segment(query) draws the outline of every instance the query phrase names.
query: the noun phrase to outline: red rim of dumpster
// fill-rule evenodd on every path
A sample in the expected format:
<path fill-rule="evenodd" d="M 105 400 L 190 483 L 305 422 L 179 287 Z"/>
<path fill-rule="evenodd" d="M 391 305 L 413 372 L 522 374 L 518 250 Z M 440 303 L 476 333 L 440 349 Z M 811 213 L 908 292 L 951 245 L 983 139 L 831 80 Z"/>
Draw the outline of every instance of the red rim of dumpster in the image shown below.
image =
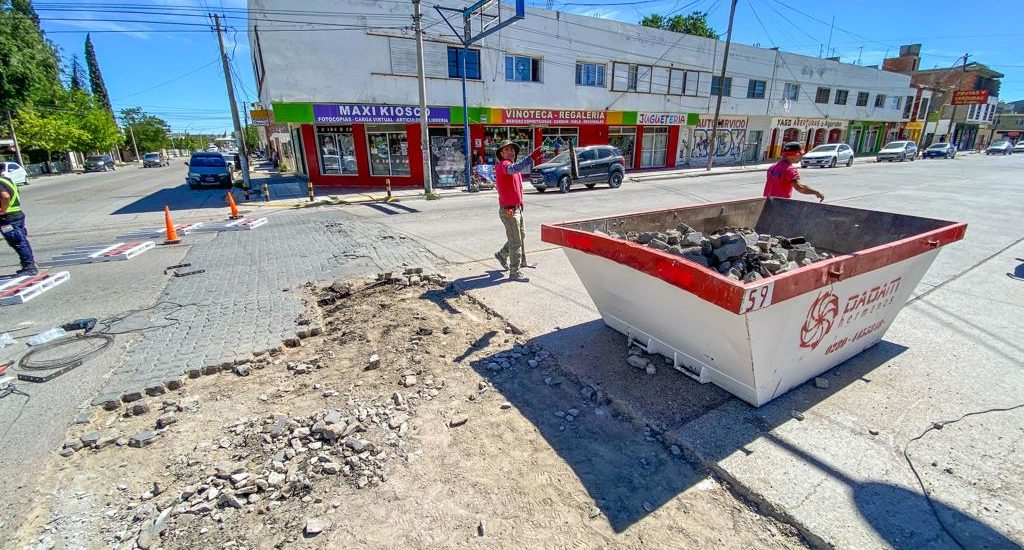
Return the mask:
<path fill-rule="evenodd" d="M 543 224 L 541 230 L 542 241 L 606 258 L 650 275 L 689 292 L 707 301 L 734 313 L 740 313 L 743 302 L 748 293 L 767 285 L 774 285 L 771 303 L 778 303 L 839 281 L 896 263 L 962 239 L 966 231 L 966 223 L 950 222 L 944 227 L 871 248 L 844 255 L 750 283 L 736 281 L 671 254 L 621 239 L 569 227 L 571 225 L 645 214 L 672 212 L 715 205 L 742 203 L 765 199 L 759 198 L 700 204 L 628 214 L 581 219 L 553 224 Z"/>

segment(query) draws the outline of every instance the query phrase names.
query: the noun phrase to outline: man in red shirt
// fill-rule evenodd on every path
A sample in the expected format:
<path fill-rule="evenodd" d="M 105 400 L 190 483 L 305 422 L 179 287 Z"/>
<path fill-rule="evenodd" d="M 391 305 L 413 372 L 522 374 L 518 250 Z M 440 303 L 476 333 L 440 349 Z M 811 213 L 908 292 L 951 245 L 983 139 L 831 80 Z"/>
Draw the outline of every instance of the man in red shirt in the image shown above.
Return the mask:
<path fill-rule="evenodd" d="M 542 148 L 538 148 L 518 162 L 516 160 L 521 149 L 517 143 L 507 140 L 498 145 L 498 163 L 495 169 L 496 184 L 499 206 L 499 216 L 506 231 L 507 243 L 494 255 L 503 268 L 509 270 L 509 281 L 529 282 L 528 278 L 520 272 L 521 266 L 521 255 L 525 233 L 522 214 L 523 205 L 522 174 L 531 170 L 534 163 L 533 156 Z"/>
<path fill-rule="evenodd" d="M 800 182 L 799 173 L 795 165 L 800 163 L 803 153 L 801 143 L 793 141 L 783 145 L 782 158 L 767 171 L 767 179 L 763 194 L 766 197 L 791 198 L 793 189 L 804 194 L 816 195 L 821 203 L 826 197 L 820 192 Z"/>

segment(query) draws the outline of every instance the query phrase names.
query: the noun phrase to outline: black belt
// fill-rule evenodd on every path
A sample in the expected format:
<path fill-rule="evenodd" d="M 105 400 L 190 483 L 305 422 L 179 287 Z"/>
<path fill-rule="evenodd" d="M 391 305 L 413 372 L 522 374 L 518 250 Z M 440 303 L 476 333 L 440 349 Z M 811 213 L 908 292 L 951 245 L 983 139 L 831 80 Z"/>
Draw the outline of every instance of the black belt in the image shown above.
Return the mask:
<path fill-rule="evenodd" d="M 523 205 L 515 205 L 513 206 L 500 206 L 501 209 L 516 209 L 521 210 L 523 209 Z"/>

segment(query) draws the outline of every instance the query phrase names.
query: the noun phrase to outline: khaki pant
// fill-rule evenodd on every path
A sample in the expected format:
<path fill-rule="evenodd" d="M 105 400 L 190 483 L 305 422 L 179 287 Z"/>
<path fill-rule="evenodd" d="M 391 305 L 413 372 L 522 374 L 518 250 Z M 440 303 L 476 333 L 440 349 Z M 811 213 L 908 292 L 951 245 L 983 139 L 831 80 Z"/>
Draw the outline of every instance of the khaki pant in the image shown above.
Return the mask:
<path fill-rule="evenodd" d="M 498 253 L 502 257 L 506 258 L 508 262 L 510 275 L 513 275 L 519 272 L 525 232 L 522 213 L 522 209 L 512 209 L 499 208 L 499 217 L 505 229 L 507 238 L 507 242 Z"/>

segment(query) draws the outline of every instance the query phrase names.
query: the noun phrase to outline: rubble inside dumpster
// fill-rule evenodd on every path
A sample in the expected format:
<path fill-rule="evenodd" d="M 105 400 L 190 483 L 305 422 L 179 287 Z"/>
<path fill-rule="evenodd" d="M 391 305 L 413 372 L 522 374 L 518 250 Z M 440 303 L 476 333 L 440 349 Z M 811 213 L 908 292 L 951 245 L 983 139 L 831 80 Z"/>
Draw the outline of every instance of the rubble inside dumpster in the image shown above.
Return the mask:
<path fill-rule="evenodd" d="M 675 255 L 706 268 L 714 270 L 731 279 L 747 283 L 789 271 L 831 258 L 833 254 L 818 250 L 803 236 L 790 237 L 761 234 L 750 228 L 723 228 L 707 235 L 683 223 L 665 232 L 646 231 L 642 232 L 631 231 L 624 234 L 596 232 L 602 234 L 636 243 Z"/>

